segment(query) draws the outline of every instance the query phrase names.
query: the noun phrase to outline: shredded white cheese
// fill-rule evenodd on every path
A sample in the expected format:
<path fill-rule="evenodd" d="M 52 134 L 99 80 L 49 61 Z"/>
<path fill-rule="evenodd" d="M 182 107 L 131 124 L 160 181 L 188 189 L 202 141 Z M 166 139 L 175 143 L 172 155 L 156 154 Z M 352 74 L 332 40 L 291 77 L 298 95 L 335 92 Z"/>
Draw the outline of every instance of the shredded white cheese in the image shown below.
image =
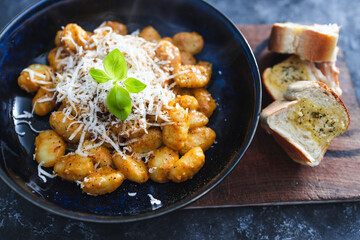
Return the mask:
<path fill-rule="evenodd" d="M 30 121 L 22 120 L 18 120 L 16 124 L 16 125 L 23 124 L 27 124 L 33 132 L 37 133 L 41 133 L 41 131 L 34 128 L 31 123 Z"/>
<path fill-rule="evenodd" d="M 33 118 L 33 114 L 29 112 L 24 110 L 23 113 L 16 116 L 15 117 L 16 119 L 23 118 Z"/>
<path fill-rule="evenodd" d="M 53 174 L 51 174 L 42 169 L 41 167 L 43 164 L 43 162 L 40 162 L 38 165 L 37 169 L 38 171 L 38 176 L 42 179 L 45 184 L 47 181 L 46 177 L 53 178 L 57 176 Z"/>
<path fill-rule="evenodd" d="M 123 152 L 119 146 L 126 146 L 119 139 L 119 135 L 128 137 L 130 133 L 142 129 L 146 132 L 148 125 L 160 126 L 163 124 L 169 124 L 169 120 L 162 110 L 175 96 L 170 87 L 166 82 L 175 76 L 168 71 L 164 71 L 160 63 L 155 57 L 155 52 L 157 44 L 146 41 L 135 34 L 123 36 L 112 32 L 112 28 L 100 26 L 89 39 L 88 42 L 90 49 L 84 49 L 80 46 L 77 46 L 75 41 L 68 36 L 67 39 L 71 40 L 77 49 L 77 52 L 61 60 L 60 64 L 64 66 L 63 70 L 56 75 L 56 102 L 67 102 L 63 110 L 66 117 L 75 119 L 84 123 L 74 132 L 73 137 L 80 131 L 87 131 L 97 140 L 111 144 L 117 152 L 123 155 Z M 105 56 L 114 49 L 119 49 L 124 56 L 127 63 L 128 70 L 127 77 L 138 79 L 147 85 L 146 89 L 138 93 L 134 94 L 130 93 L 133 105 L 132 111 L 126 120 L 122 121 L 110 113 L 106 106 L 106 96 L 113 86 L 113 80 L 100 84 L 93 80 L 88 71 L 93 68 L 104 70 L 103 63 Z M 163 119 L 166 122 L 161 124 L 153 123 L 148 123 L 147 116 L 152 116 Z M 81 146 L 84 140 L 84 133 L 75 153 L 85 155 Z M 110 128 L 115 125 L 120 129 L 120 133 L 114 134 Z M 118 84 L 125 88 L 123 81 Z M 57 54 L 60 56 L 61 49 Z"/>
<path fill-rule="evenodd" d="M 151 194 L 147 194 L 150 199 L 150 204 L 152 205 L 152 209 L 154 210 L 160 208 L 162 206 L 162 202 L 158 199 L 154 198 Z"/>

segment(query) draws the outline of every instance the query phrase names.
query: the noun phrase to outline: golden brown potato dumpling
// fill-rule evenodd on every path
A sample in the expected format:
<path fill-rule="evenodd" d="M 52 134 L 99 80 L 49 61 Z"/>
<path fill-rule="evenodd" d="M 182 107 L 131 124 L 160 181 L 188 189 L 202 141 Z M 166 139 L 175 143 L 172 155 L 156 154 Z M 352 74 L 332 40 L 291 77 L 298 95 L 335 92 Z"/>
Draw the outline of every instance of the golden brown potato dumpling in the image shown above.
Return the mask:
<path fill-rule="evenodd" d="M 201 147 L 204 152 L 209 149 L 214 142 L 215 142 L 216 134 L 212 129 L 204 126 L 205 127 L 199 127 L 189 130 L 188 136 L 186 140 L 184 148 L 183 148 L 178 152 L 183 155 L 195 147 Z"/>
<path fill-rule="evenodd" d="M 146 164 L 141 160 L 135 159 L 130 156 L 126 156 L 124 159 L 120 154 L 115 153 L 112 157 L 113 162 L 116 167 L 125 177 L 131 181 L 139 183 L 143 183 L 147 181 L 149 178 L 148 170 Z"/>
<path fill-rule="evenodd" d="M 105 168 L 101 168 L 97 169 L 93 172 L 86 176 L 82 182 L 81 186 L 83 191 L 89 194 L 98 195 L 100 195 L 113 192 L 114 191 L 120 186 L 125 179 L 124 175 L 119 171 L 111 168 L 112 167 L 103 167 Z"/>
<path fill-rule="evenodd" d="M 194 110 L 190 110 L 188 114 L 189 114 L 190 127 L 188 128 L 192 129 L 193 128 L 205 126 L 209 121 L 208 117 L 204 114 L 201 112 Z"/>
<path fill-rule="evenodd" d="M 81 123 L 72 123 L 76 120 L 72 120 L 66 117 L 66 116 L 63 112 L 57 111 L 58 112 L 53 112 L 50 116 L 49 121 L 50 125 L 55 132 L 61 136 L 64 140 L 72 143 L 78 143 L 82 134 L 82 128 L 71 140 L 70 138 L 75 131 L 81 126 Z M 88 138 L 88 134 L 86 133 L 85 139 Z"/>
<path fill-rule="evenodd" d="M 175 68 L 177 66 L 181 64 L 181 58 L 179 49 L 170 42 L 165 40 L 161 40 L 158 44 L 159 44 L 155 52 L 156 57 L 162 62 L 166 62 L 166 63 L 162 65 L 165 70 L 171 70 Z"/>
<path fill-rule="evenodd" d="M 66 50 L 69 50 L 74 52 L 77 50 L 77 46 L 81 46 L 84 47 L 89 37 L 87 32 L 78 25 L 76 24 L 67 24 L 64 29 L 62 35 L 61 42 Z"/>
<path fill-rule="evenodd" d="M 148 41 L 157 41 L 161 39 L 161 37 L 157 30 L 151 26 L 146 26 L 148 27 L 143 28 L 139 35 L 139 37 L 143 38 Z"/>
<path fill-rule="evenodd" d="M 167 146 L 175 150 L 179 150 L 183 148 L 185 144 L 190 123 L 189 122 L 189 116 L 187 112 L 187 111 L 180 107 L 178 108 L 173 108 L 169 110 L 168 111 L 169 117 L 173 124 L 165 125 L 162 132 L 163 143 Z"/>
<path fill-rule="evenodd" d="M 191 32 L 182 32 L 175 34 L 173 37 L 174 44 L 182 51 L 186 51 L 194 55 L 198 53 L 203 49 L 204 43 L 203 37 L 199 34 L 195 32 L 189 33 Z"/>
<path fill-rule="evenodd" d="M 184 95 L 182 96 L 178 96 L 174 99 L 170 101 L 168 105 L 173 107 L 177 105 L 175 104 L 179 104 L 182 108 L 186 109 L 188 108 L 192 110 L 194 110 L 198 109 L 198 102 L 196 98 L 192 96 L 188 95 Z"/>
<path fill-rule="evenodd" d="M 59 158 L 65 154 L 66 146 L 65 142 L 62 139 L 58 134 L 52 130 L 45 130 L 47 131 L 42 131 L 35 139 L 35 158 L 38 163 L 42 163 L 42 166 L 47 167 L 53 167 L 55 163 Z"/>
<path fill-rule="evenodd" d="M 104 26 L 106 26 L 111 27 L 114 32 L 121 35 L 126 35 L 127 33 L 127 28 L 124 24 L 114 21 L 107 21 Z"/>
<path fill-rule="evenodd" d="M 196 88 L 198 89 L 193 89 L 193 93 L 194 97 L 198 100 L 199 106 L 198 112 L 199 111 L 203 113 L 208 117 L 210 117 L 217 106 L 215 101 L 212 97 L 210 93 L 204 88 Z"/>
<path fill-rule="evenodd" d="M 68 56 L 68 53 L 62 49 L 59 50 L 59 47 L 56 47 L 50 51 L 48 55 L 48 59 L 49 65 L 55 69 L 55 71 L 60 71 L 65 65 L 66 64 L 62 63 L 61 62 L 64 58 Z M 59 54 L 57 57 L 58 51 L 60 51 Z"/>
<path fill-rule="evenodd" d="M 71 181 L 74 181 L 81 180 L 91 173 L 94 169 L 94 166 L 91 158 L 89 157 L 79 155 L 74 153 L 70 153 L 58 159 L 54 166 L 54 172 L 59 176 L 64 179 Z"/>
<path fill-rule="evenodd" d="M 205 156 L 202 149 L 199 147 L 195 147 L 189 151 L 177 161 L 174 164 L 173 168 L 170 170 L 168 178 L 173 181 L 179 183 L 179 182 L 183 182 L 189 179 L 190 179 L 201 169 L 205 162 Z"/>
<path fill-rule="evenodd" d="M 190 53 L 186 51 L 181 51 L 181 61 L 182 65 L 194 65 L 196 64 L 196 60 L 191 53 Z"/>
<path fill-rule="evenodd" d="M 160 40 L 164 41 L 168 41 L 173 44 L 173 42 L 172 38 L 169 37 L 165 37 Z"/>
<path fill-rule="evenodd" d="M 83 144 L 84 151 L 86 153 L 93 159 L 94 164 L 99 164 L 97 165 L 101 168 L 106 167 L 112 167 L 113 163 L 112 164 L 111 154 L 109 149 L 103 146 L 93 146 L 96 144 L 92 141 L 86 140 Z"/>
<path fill-rule="evenodd" d="M 179 159 L 179 155 L 178 152 L 166 146 L 156 150 L 151 156 L 148 162 L 148 166 L 151 179 L 156 182 L 163 183 L 168 181 L 168 174 L 170 170 L 173 166 L 175 162 Z"/>
<path fill-rule="evenodd" d="M 32 64 L 22 71 L 19 77 L 18 78 L 18 84 L 20 88 L 30 93 L 36 92 L 40 87 L 41 86 L 48 86 L 52 84 L 53 69 L 49 66 L 41 64 Z M 31 75 L 27 70 L 35 72 L 32 79 Z"/>
<path fill-rule="evenodd" d="M 32 104 L 34 111 L 35 114 L 39 116 L 44 116 L 51 112 L 51 111 L 55 109 L 56 105 L 56 101 L 54 97 L 55 92 L 52 91 L 48 91 L 45 87 L 41 87 L 36 94 L 33 99 Z M 40 101 L 43 100 L 47 100 L 43 102 Z M 52 99 L 52 100 L 49 99 L 53 98 Z"/>
<path fill-rule="evenodd" d="M 142 154 L 147 153 L 158 148 L 162 145 L 162 135 L 160 130 L 156 128 L 149 128 L 147 135 L 146 133 L 141 136 L 134 141 L 131 141 L 134 139 L 130 139 L 128 140 L 133 142 L 129 143 L 129 147 L 131 147 L 132 151 L 136 153 L 140 153 Z"/>
<path fill-rule="evenodd" d="M 210 80 L 212 72 L 209 68 L 208 66 L 198 65 L 179 65 L 174 68 L 174 73 L 177 74 L 174 78 L 174 80 L 178 86 L 185 88 L 194 88 L 205 87 Z"/>

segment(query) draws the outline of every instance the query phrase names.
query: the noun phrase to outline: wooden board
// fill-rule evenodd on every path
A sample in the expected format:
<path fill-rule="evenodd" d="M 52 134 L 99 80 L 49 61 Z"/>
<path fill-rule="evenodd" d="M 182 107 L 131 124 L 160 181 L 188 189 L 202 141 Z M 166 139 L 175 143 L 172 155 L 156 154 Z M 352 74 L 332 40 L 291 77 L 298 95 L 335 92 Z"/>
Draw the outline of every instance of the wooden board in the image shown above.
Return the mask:
<path fill-rule="evenodd" d="M 343 93 L 341 97 L 348 109 L 351 117 L 351 122 L 349 130 L 335 139 L 329 148 L 321 164 L 313 168 L 294 163 L 277 144 L 272 137 L 259 126 L 251 145 L 243 158 L 236 167 L 216 188 L 193 204 L 188 208 L 223 206 L 257 205 L 320 202 L 354 200 L 360 200 L 360 109 L 342 51 L 340 51 L 337 64 L 341 72 L 339 78 Z M 247 25 L 239 27 L 251 46 L 257 58 L 261 74 L 264 68 L 273 64 L 273 55 L 267 51 L 267 42 L 271 29 L 271 25 Z M 270 97 L 263 88 L 263 108 L 271 103 Z"/>

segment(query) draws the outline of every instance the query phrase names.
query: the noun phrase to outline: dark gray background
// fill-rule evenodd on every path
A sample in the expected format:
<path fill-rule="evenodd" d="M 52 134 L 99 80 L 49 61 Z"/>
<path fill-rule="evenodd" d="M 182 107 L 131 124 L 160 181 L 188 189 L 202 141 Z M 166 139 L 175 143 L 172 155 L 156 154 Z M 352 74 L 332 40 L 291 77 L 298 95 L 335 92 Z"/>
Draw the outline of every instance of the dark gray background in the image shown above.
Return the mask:
<path fill-rule="evenodd" d="M 123 224 L 103 224 L 87 223 L 68 219 L 51 214 L 33 205 L 16 194 L 0 180 L 0 239 L 108 239 L 232 239 L 236 238 L 247 239 L 360 239 L 360 203 L 349 203 L 285 206 L 224 208 L 196 210 L 180 210 L 164 216 L 142 222 Z M 274 1 L 258 0 L 254 1 L 244 0 L 208 0 L 237 24 L 255 24 L 272 23 L 278 21 L 290 21 L 306 23 L 336 23 L 342 26 L 340 41 L 340 45 L 343 49 L 358 96 L 360 96 L 360 56 L 359 52 L 360 40 L 360 1 L 321 0 L 313 1 L 284 0 Z M 18 13 L 36 0 L 0 0 L 0 27 L 4 26 Z"/>

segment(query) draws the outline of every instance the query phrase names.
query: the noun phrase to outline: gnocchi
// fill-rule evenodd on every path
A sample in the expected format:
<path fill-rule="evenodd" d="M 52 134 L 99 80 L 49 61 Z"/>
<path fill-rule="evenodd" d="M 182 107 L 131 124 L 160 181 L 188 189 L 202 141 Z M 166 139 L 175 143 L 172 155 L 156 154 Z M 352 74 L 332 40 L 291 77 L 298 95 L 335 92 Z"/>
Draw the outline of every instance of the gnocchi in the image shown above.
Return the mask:
<path fill-rule="evenodd" d="M 108 167 L 112 167 L 113 165 L 111 157 L 111 153 L 109 149 L 103 146 L 96 146 L 96 143 L 88 140 L 86 141 L 85 141 L 83 145 L 85 154 L 86 153 L 90 155 L 89 156 L 93 159 L 94 164 L 99 166 L 101 168 Z"/>
<path fill-rule="evenodd" d="M 184 146 L 179 152 L 183 155 L 195 147 L 201 147 L 203 151 L 205 151 L 209 149 L 211 145 L 215 142 L 216 134 L 211 128 L 205 127 L 198 127 L 190 130 Z"/>
<path fill-rule="evenodd" d="M 172 100 L 170 101 L 168 105 L 174 107 L 178 104 L 183 108 L 186 109 L 194 110 L 198 109 L 199 104 L 198 103 L 197 99 L 195 97 L 187 95 L 182 95 L 184 96 L 178 96 Z"/>
<path fill-rule="evenodd" d="M 195 32 L 189 33 L 191 32 L 182 32 L 175 34 L 173 37 L 174 44 L 182 51 L 186 51 L 194 55 L 198 53 L 203 49 L 204 43 L 203 37 L 199 34 Z"/>
<path fill-rule="evenodd" d="M 190 125 L 189 120 L 189 116 L 187 112 L 183 108 L 179 107 L 180 108 L 173 108 L 168 111 L 172 124 L 166 125 L 163 127 L 162 136 L 163 143 L 167 146 L 175 150 L 179 150 L 183 148 L 185 144 L 186 138 L 187 140 L 188 130 Z"/>
<path fill-rule="evenodd" d="M 123 182 L 125 179 L 124 175 L 121 172 L 114 169 L 110 167 L 102 167 L 104 168 L 99 168 L 85 177 L 82 182 L 81 185 L 82 190 L 87 193 L 93 195 L 101 195 L 115 191 Z"/>
<path fill-rule="evenodd" d="M 123 157 L 118 154 L 114 154 L 112 158 L 115 166 L 128 180 L 139 183 L 143 183 L 147 181 L 149 179 L 149 175 L 147 167 L 143 161 L 135 159 L 130 156 Z"/>
<path fill-rule="evenodd" d="M 20 73 L 18 84 L 21 89 L 33 94 L 32 101 L 33 112 L 39 116 L 45 116 L 50 113 L 49 122 L 52 130 L 43 131 L 35 139 L 35 159 L 40 166 L 51 167 L 58 177 L 79 183 L 83 192 L 92 195 L 101 195 L 113 192 L 126 180 L 141 184 L 150 180 L 159 183 L 164 183 L 170 181 L 178 183 L 191 179 L 202 167 L 205 161 L 204 152 L 214 143 L 216 136 L 215 132 L 206 126 L 217 104 L 206 89 L 212 75 L 212 63 L 197 60 L 194 56 L 204 48 L 204 40 L 200 34 L 193 32 L 182 32 L 170 37 L 162 37 L 153 26 L 144 27 L 141 32 L 128 35 L 126 25 L 113 21 L 106 21 L 92 31 L 87 31 L 75 23 L 70 23 L 57 32 L 54 40 L 55 46 L 49 53 L 47 57 L 49 65 L 35 64 L 29 66 Z M 104 61 L 113 57 L 116 69 L 112 69 Z M 115 76 L 118 69 L 125 71 L 124 77 Z M 92 69 L 104 71 L 109 77 L 100 75 Z M 132 104 L 124 104 L 125 98 Z M 109 100 L 110 93 L 115 97 Z M 120 55 L 113 50 L 120 50 Z M 111 52 L 115 54 L 108 58 Z M 124 90 L 119 94 L 118 89 Z M 122 119 L 125 112 L 127 117 Z"/>
<path fill-rule="evenodd" d="M 46 65 L 40 64 L 32 64 L 22 71 L 19 77 L 18 78 L 18 83 L 19 87 L 26 91 L 30 93 L 34 93 L 35 92 L 42 86 L 47 86 L 52 84 L 51 80 L 53 76 L 53 71 L 51 67 Z"/>
<path fill-rule="evenodd" d="M 174 69 L 175 74 L 177 74 L 174 78 L 174 80 L 178 86 L 185 88 L 198 88 L 205 87 L 210 80 L 212 72 L 209 66 L 197 65 L 177 65 Z"/>
<path fill-rule="evenodd" d="M 54 97 L 54 92 L 48 90 L 47 88 L 41 87 L 37 92 L 32 101 L 32 104 L 35 115 L 36 114 L 39 116 L 44 116 L 51 112 L 51 111 L 55 109 L 56 105 L 55 96 Z"/>
<path fill-rule="evenodd" d="M 139 37 L 140 37 L 148 41 L 157 41 L 161 39 L 161 37 L 157 30 L 151 26 L 147 26 L 140 32 Z"/>
<path fill-rule="evenodd" d="M 183 182 L 189 179 L 190 179 L 201 169 L 205 162 L 205 156 L 202 149 L 199 147 L 195 147 L 189 151 L 177 161 L 174 164 L 171 170 L 170 170 L 168 178 L 172 181 L 179 183 L 179 182 Z"/>
<path fill-rule="evenodd" d="M 65 153 L 66 148 L 66 144 L 58 134 L 52 130 L 45 130 L 47 131 L 42 131 L 35 139 L 35 158 L 38 163 L 45 167 L 53 167 L 58 159 L 64 155 Z"/>
<path fill-rule="evenodd" d="M 175 162 L 179 159 L 179 155 L 178 152 L 166 146 L 156 150 L 151 156 L 147 164 L 149 169 L 150 177 L 153 181 L 160 183 L 163 183 L 168 181 L 168 175 L 170 170 L 173 166 Z"/>
<path fill-rule="evenodd" d="M 94 170 L 94 166 L 91 158 L 72 153 L 66 155 L 59 158 L 56 162 L 54 166 L 54 172 L 59 176 L 64 179 L 71 181 L 78 181 L 82 180 Z"/>
<path fill-rule="evenodd" d="M 203 113 L 208 117 L 210 117 L 213 113 L 217 106 L 215 101 L 212 97 L 210 93 L 204 88 L 200 88 L 196 89 L 193 89 L 193 93 L 194 97 L 198 100 L 199 106 L 198 112 L 199 111 Z"/>
<path fill-rule="evenodd" d="M 147 153 L 158 148 L 162 145 L 162 134 L 160 130 L 156 128 L 152 128 L 154 129 L 149 129 L 147 134 L 143 134 L 141 137 L 133 139 L 129 139 L 129 147 L 131 148 L 133 152 L 138 153 Z"/>
<path fill-rule="evenodd" d="M 64 140 L 68 142 L 75 143 L 79 142 L 80 138 L 82 134 L 82 131 L 79 131 L 83 128 L 83 124 L 79 123 L 78 123 L 74 120 L 72 120 L 66 116 L 63 112 L 57 111 L 58 112 L 53 112 L 50 116 L 49 121 L 50 125 L 55 132 L 61 136 Z M 85 134 L 87 139 L 88 134 L 86 133 Z"/>

